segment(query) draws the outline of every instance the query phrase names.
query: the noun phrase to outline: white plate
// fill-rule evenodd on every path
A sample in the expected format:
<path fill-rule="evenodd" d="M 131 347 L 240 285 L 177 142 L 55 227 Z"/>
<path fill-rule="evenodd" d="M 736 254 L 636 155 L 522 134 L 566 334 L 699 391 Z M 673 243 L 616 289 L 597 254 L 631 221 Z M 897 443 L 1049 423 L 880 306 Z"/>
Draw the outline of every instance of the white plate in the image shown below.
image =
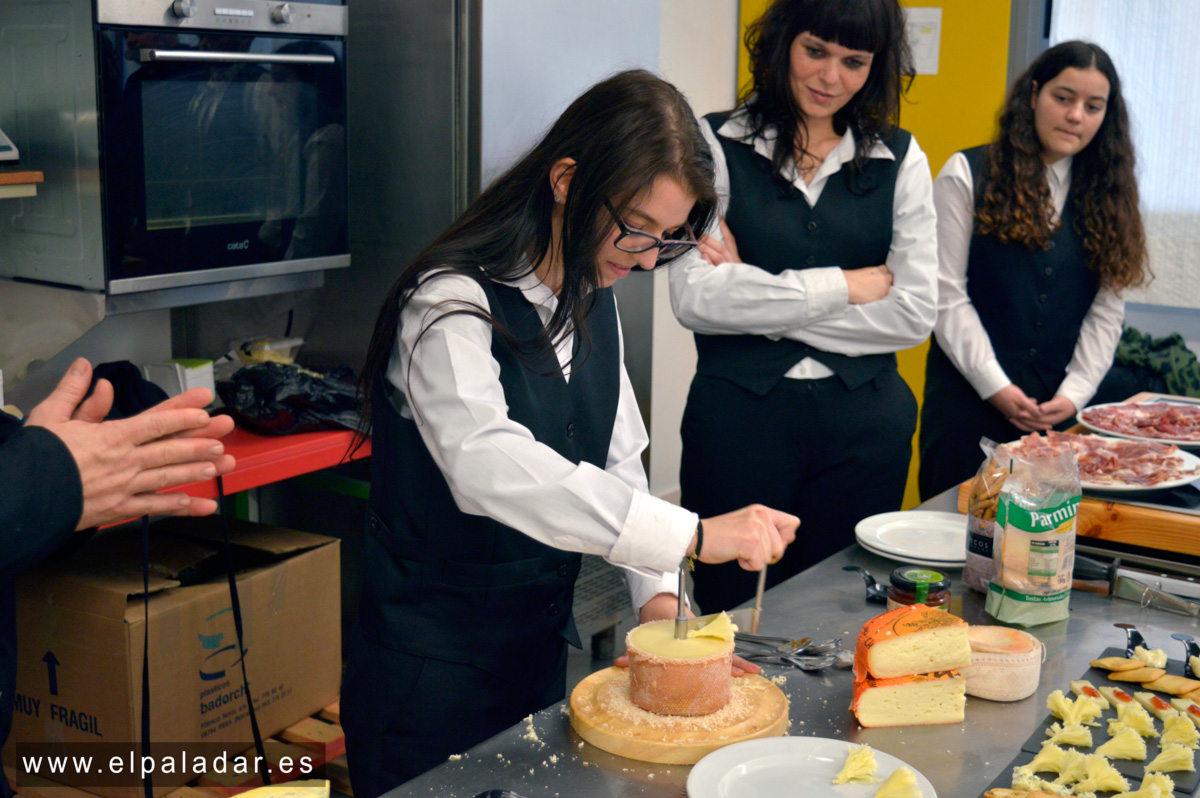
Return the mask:
<path fill-rule="evenodd" d="M 862 548 L 881 557 L 908 564 L 917 565 L 943 571 L 954 569 L 961 569 L 965 567 L 965 557 L 959 561 L 950 561 L 928 560 L 915 557 L 908 557 L 882 551 L 860 542 Z"/>
<path fill-rule="evenodd" d="M 957 513 L 913 510 L 879 514 L 860 520 L 856 526 L 856 538 L 860 544 L 883 556 L 917 564 L 961 564 L 965 561 L 967 516 Z"/>
<path fill-rule="evenodd" d="M 1081 475 L 1081 487 L 1089 490 L 1109 492 L 1121 492 L 1162 490 L 1187 485 L 1200 480 L 1200 475 L 1191 475 L 1161 482 L 1154 485 L 1142 485 L 1094 483 L 1083 480 Z M 1180 450 L 1170 456 L 1181 458 L 1183 462 L 1181 468 L 1186 470 L 1200 467 L 1200 458 L 1188 451 Z M 1153 439 L 1142 438 L 1141 441 L 1152 441 Z"/>
<path fill-rule="evenodd" d="M 687 780 L 687 797 L 692 798 L 779 798 L 783 796 L 827 796 L 831 798 L 870 798 L 878 789 L 879 784 L 865 785 L 857 784 L 833 785 L 832 780 L 844 765 L 849 747 L 848 742 L 826 738 L 804 737 L 771 737 L 751 740 L 726 746 L 707 755 L 694 766 Z M 875 751 L 879 777 L 885 778 L 906 762 L 881 751 Z M 914 769 L 923 798 L 936 798 L 936 792 L 928 780 Z"/>
<path fill-rule="evenodd" d="M 1133 435 L 1106 429 L 1091 424 L 1084 420 L 1083 414 L 1089 410 L 1118 406 L 1128 404 L 1128 402 L 1116 402 L 1090 406 L 1078 412 L 1076 418 L 1081 425 L 1092 431 L 1104 436 L 1143 441 L 1149 441 L 1189 448 L 1195 448 L 1200 447 L 1200 441 L 1192 440 L 1180 440 Z M 1154 401 L 1149 400 L 1136 404 L 1153 403 L 1177 404 L 1183 406 L 1195 406 L 1196 402 L 1185 402 L 1171 401 L 1163 397 L 1153 397 Z"/>

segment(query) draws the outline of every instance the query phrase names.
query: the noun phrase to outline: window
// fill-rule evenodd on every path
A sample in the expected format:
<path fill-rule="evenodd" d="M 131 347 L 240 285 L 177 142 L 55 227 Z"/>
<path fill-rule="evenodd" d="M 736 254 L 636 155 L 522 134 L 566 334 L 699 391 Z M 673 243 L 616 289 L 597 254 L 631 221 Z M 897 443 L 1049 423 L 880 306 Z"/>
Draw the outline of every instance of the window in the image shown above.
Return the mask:
<path fill-rule="evenodd" d="M 1138 161 L 1138 178 L 1151 262 L 1156 278 L 1148 288 L 1127 292 L 1127 300 L 1142 303 L 1200 308 L 1200 91 L 1195 78 L 1200 72 L 1200 47 L 1196 46 L 1200 28 L 1200 4 L 1194 0 L 1054 0 L 1049 44 L 1078 39 L 1096 42 L 1109 53 L 1121 78 L 1123 95 L 1128 106 Z"/>

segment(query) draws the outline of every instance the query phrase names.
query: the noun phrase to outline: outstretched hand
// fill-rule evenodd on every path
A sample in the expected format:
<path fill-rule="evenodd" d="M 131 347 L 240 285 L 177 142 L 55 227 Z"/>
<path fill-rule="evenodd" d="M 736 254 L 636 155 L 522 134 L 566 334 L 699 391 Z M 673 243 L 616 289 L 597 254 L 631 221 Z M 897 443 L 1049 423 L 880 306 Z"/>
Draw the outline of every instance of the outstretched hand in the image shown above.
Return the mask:
<path fill-rule="evenodd" d="M 113 400 L 113 387 L 105 380 L 99 380 L 91 396 L 85 399 L 93 372 L 87 360 L 77 358 L 51 395 L 28 414 L 27 424 L 46 428 L 66 444 L 78 467 L 83 487 L 83 511 L 75 529 L 84 529 L 147 515 L 208 515 L 218 509 L 215 500 L 195 499 L 180 493 L 157 493 L 167 488 L 231 472 L 235 464 L 218 439 L 233 430 L 233 420 L 225 416 L 212 417 L 202 409 L 213 399 L 208 389 L 192 389 L 128 419 L 105 421 Z"/>

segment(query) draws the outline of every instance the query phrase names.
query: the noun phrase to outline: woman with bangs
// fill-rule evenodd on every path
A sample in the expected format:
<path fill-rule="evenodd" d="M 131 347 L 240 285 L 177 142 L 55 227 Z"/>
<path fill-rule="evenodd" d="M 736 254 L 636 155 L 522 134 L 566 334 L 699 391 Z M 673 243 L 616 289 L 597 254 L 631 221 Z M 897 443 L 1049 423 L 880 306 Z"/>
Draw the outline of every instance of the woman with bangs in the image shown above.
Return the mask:
<path fill-rule="evenodd" d="M 402 272 L 382 305 L 361 379 L 373 447 L 369 524 L 364 541 L 362 600 L 347 659 L 342 698 L 349 767 L 356 796 L 373 798 L 565 697 L 566 643 L 580 644 L 570 610 L 582 552 L 596 554 L 622 567 L 642 622 L 676 617 L 676 571 L 685 555 L 757 569 L 780 558 L 799 521 L 759 505 L 705 519 L 649 494 L 641 459 L 647 436 L 622 361 L 622 343 L 612 285 L 636 267 L 651 269 L 695 247 L 694 229 L 706 229 L 716 207 L 711 156 L 685 100 L 673 86 L 643 71 L 630 71 L 600 82 L 572 103 L 533 149 L 482 193 L 452 225 Z M 735 659 L 734 675 L 759 668 Z"/>
<path fill-rule="evenodd" d="M 901 509 L 917 416 L 915 397 L 897 372 L 895 352 L 926 340 L 936 318 L 936 233 L 928 160 L 911 135 L 896 126 L 900 100 L 914 72 L 901 9 L 895 0 L 776 0 L 746 34 L 753 82 L 734 111 L 706 116 L 701 126 L 714 152 L 722 220 L 703 237 L 697 253 L 683 257 L 670 273 L 672 305 L 681 323 L 695 332 L 698 361 L 683 420 L 682 503 L 704 516 L 757 500 L 802 517 L 805 535 L 767 575 L 773 585 L 853 543 L 855 523 L 868 515 Z M 706 612 L 734 606 L 752 594 L 755 578 L 724 566 L 697 567 L 696 598 Z"/>
<path fill-rule="evenodd" d="M 1125 312 L 1121 290 L 1144 283 L 1149 275 L 1129 121 L 1117 73 L 1106 51 L 1094 44 L 1071 40 L 1045 51 L 1014 83 L 1000 117 L 996 141 L 952 155 L 934 183 L 939 249 L 939 314 L 928 358 L 920 441 L 920 492 L 926 499 L 971 477 L 982 460 L 981 436 L 1003 443 L 1025 433 L 1070 425 L 1077 411 L 1086 406 L 1111 366 Z"/>

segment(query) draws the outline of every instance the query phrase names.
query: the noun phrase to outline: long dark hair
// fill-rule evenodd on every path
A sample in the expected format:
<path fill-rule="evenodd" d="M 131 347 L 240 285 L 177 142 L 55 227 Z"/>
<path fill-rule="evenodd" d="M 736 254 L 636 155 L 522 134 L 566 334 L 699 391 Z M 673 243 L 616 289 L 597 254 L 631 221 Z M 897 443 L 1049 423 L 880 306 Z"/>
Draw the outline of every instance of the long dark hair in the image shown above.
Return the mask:
<path fill-rule="evenodd" d="M 739 100 L 746 110 L 751 137 L 763 137 L 771 127 L 777 132 L 772 158 L 772 174 L 779 179 L 786 164 L 793 159 L 797 148 L 803 150 L 807 147 L 808 132 L 804 116 L 795 99 L 790 82 L 791 46 L 797 35 L 807 32 L 821 39 L 851 49 L 874 53 L 869 75 L 862 88 L 834 116 L 835 131 L 842 134 L 848 129 L 855 135 L 856 147 L 852 170 L 860 173 L 873 146 L 891 133 L 899 118 L 899 104 L 915 73 L 911 50 L 906 38 L 904 17 L 897 0 L 775 0 L 763 15 L 748 27 L 744 38 L 750 57 L 751 83 L 743 89 Z"/>
<path fill-rule="evenodd" d="M 1089 256 L 1089 267 L 1104 286 L 1117 290 L 1143 284 L 1150 275 L 1135 175 L 1135 154 L 1119 77 L 1108 54 L 1096 44 L 1069 40 L 1045 51 L 1015 80 L 1000 116 L 998 136 L 988 149 L 986 174 L 976 211 L 976 230 L 981 234 L 993 234 L 1003 243 L 1018 242 L 1032 249 L 1047 249 L 1054 229 L 1052 204 L 1042 156 L 1043 146 L 1036 130 L 1033 96 L 1067 68 L 1097 69 L 1108 79 L 1110 90 L 1104 119 L 1091 142 L 1073 158 L 1071 183 L 1068 200 L 1076 211 L 1075 227 Z"/>
<path fill-rule="evenodd" d="M 465 276 L 483 284 L 512 280 L 536 270 L 551 246 L 554 199 L 550 177 L 552 167 L 565 157 L 575 161 L 565 202 L 559 246 L 563 268 L 557 307 L 532 349 L 546 352 L 569 331 L 587 332 L 583 323 L 594 302 L 597 285 L 597 256 L 614 224 L 604 202 L 607 198 L 619 213 L 651 189 L 657 177 L 670 177 L 696 199 L 688 220 L 693 231 L 706 231 L 716 211 L 713 158 L 685 98 L 674 86 L 644 70 L 632 70 L 616 74 L 589 89 L 568 107 L 533 149 L 478 196 L 459 218 L 402 271 L 384 300 L 376 322 L 359 385 L 364 408 L 355 446 L 369 433 L 374 387 L 385 371 L 395 342 L 400 313 L 416 288 L 443 273 Z M 530 349 L 530 342 L 518 342 L 484 307 L 458 302 L 443 308 L 443 316 L 462 312 L 483 319 L 514 349 Z"/>

